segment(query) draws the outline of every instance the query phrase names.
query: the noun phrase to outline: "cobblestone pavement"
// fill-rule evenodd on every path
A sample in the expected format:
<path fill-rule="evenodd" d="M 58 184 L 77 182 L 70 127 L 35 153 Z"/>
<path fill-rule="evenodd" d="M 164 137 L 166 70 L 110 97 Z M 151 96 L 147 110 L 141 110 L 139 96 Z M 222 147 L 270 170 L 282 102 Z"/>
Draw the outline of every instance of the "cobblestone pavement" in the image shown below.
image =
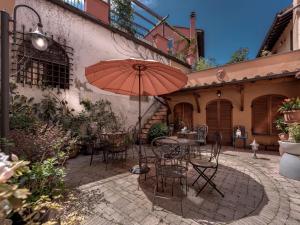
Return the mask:
<path fill-rule="evenodd" d="M 152 171 L 147 177 L 146 181 L 141 176 L 129 174 L 128 170 L 137 160 L 127 160 L 127 164 L 117 163 L 108 166 L 107 171 L 100 156 L 96 156 L 91 167 L 89 164 L 90 156 L 80 156 L 69 161 L 67 169 L 67 184 L 85 193 L 97 193 L 104 196 L 105 201 L 91 201 L 92 209 L 82 224 L 91 225 L 109 224 L 140 225 L 172 224 L 176 225 L 197 224 L 225 224 L 252 225 L 257 224 L 300 225 L 300 182 L 285 178 L 278 174 L 280 156 L 266 152 L 258 153 L 258 159 L 253 159 L 251 152 L 241 151 L 235 151 L 229 147 L 224 147 L 220 159 L 220 166 L 214 181 L 225 195 L 224 199 L 208 185 L 196 198 L 198 186 L 191 186 L 196 177 L 195 171 L 190 167 L 188 178 L 189 189 L 187 195 L 183 199 L 183 217 L 180 211 L 180 197 L 182 193 L 180 188 L 175 189 L 174 197 L 167 199 L 159 199 L 153 211 L 152 210 L 154 180 Z"/>

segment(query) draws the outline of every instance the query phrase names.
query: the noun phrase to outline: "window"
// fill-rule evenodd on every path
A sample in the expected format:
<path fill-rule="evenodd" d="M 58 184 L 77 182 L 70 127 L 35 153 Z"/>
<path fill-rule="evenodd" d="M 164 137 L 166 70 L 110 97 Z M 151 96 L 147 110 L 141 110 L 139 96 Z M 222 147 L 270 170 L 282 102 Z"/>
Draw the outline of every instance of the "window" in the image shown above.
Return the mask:
<path fill-rule="evenodd" d="M 266 95 L 257 98 L 253 100 L 252 105 L 252 132 L 253 134 L 262 135 L 274 135 L 278 134 L 278 132 L 274 123 L 275 119 L 276 120 L 280 114 L 278 113 L 278 109 L 280 105 L 285 98 L 284 96 L 276 95 Z"/>
<path fill-rule="evenodd" d="M 173 54 L 174 46 L 174 40 L 175 39 L 171 38 L 169 39 L 168 40 L 168 44 L 167 42 L 168 48 L 169 55 L 170 53 L 172 55 Z"/>
<path fill-rule="evenodd" d="M 84 10 L 84 0 L 64 0 L 64 2 L 69 4 L 81 10 Z"/>
<path fill-rule="evenodd" d="M 72 55 L 71 48 L 54 41 L 53 40 L 46 51 L 39 51 L 34 48 L 28 39 L 22 35 L 17 41 L 16 61 L 14 62 L 15 66 L 16 74 L 16 82 L 25 85 L 33 86 L 37 86 L 43 88 L 69 89 L 71 79 L 70 78 L 70 58 L 68 54 Z"/>

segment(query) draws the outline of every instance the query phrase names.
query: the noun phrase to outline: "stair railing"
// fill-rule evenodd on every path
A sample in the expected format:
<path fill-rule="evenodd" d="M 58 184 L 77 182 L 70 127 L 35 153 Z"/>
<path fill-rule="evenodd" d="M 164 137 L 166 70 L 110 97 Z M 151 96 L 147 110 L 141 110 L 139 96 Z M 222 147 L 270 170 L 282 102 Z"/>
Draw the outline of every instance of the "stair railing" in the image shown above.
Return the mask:
<path fill-rule="evenodd" d="M 159 97 L 155 96 L 154 97 L 155 102 L 154 100 L 153 102 L 142 115 L 141 117 L 142 123 L 142 127 L 145 123 L 146 119 L 149 119 L 152 115 L 153 114 L 149 115 L 149 117 L 145 118 L 145 117 L 156 104 L 156 107 L 157 105 L 156 110 L 158 109 L 160 105 L 164 105 L 168 107 L 168 106 L 163 100 L 162 101 Z M 138 120 L 136 124 L 135 125 L 136 130 L 138 126 Z M 157 107 L 158 102 L 159 104 Z"/>

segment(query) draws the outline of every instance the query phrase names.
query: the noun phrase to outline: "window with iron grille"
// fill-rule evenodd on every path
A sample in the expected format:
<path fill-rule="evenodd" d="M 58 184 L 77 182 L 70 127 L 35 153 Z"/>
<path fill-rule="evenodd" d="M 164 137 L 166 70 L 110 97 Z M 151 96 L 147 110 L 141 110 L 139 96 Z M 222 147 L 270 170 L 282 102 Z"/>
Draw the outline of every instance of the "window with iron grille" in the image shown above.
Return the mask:
<path fill-rule="evenodd" d="M 40 51 L 36 49 L 32 46 L 31 41 L 25 36 L 24 32 L 18 34 L 17 42 L 15 48 L 15 55 L 14 66 L 15 70 L 16 82 L 25 85 L 33 86 L 37 86 L 42 88 L 46 88 L 69 89 L 71 82 L 71 63 L 72 49 L 64 44 L 60 44 L 60 43 L 51 39 L 50 44 L 46 51 Z"/>

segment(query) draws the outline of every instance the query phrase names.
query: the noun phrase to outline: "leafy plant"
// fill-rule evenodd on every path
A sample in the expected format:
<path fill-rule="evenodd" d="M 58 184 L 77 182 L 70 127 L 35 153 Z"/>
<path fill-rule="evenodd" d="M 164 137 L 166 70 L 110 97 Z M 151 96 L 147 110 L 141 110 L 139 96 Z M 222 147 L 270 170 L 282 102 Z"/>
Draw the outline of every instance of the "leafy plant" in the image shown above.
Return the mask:
<path fill-rule="evenodd" d="M 153 124 L 150 129 L 148 135 L 148 141 L 150 142 L 154 139 L 158 137 L 166 136 L 168 133 L 168 128 L 166 124 L 164 123 L 155 123 L 157 124 Z"/>
<path fill-rule="evenodd" d="M 282 113 L 288 111 L 296 110 L 300 110 L 300 98 L 298 97 L 294 98 L 289 98 L 284 100 L 282 104 L 278 110 L 278 111 Z"/>
<path fill-rule="evenodd" d="M 52 158 L 49 158 L 41 162 L 36 162 L 31 165 L 31 170 L 23 177 L 21 182 L 23 182 L 25 187 L 26 187 L 30 190 L 32 194 L 29 199 L 29 200 L 33 202 L 38 200 L 42 196 L 48 195 L 51 198 L 55 198 L 63 192 L 64 188 L 64 182 L 63 177 L 64 179 L 65 173 L 64 168 L 59 166 L 59 160 L 56 156 Z"/>
<path fill-rule="evenodd" d="M 228 63 L 230 64 L 235 63 L 242 62 L 248 60 L 249 49 L 247 48 L 239 48 L 238 50 L 233 53 Z"/>
<path fill-rule="evenodd" d="M 296 143 L 300 143 L 300 124 L 294 123 L 295 124 L 291 124 L 289 127 L 289 134 Z"/>
<path fill-rule="evenodd" d="M 217 66 L 215 59 L 211 58 L 208 58 L 200 57 L 197 62 L 196 65 L 196 71 L 199 71 L 215 67 L 216 66 Z"/>
<path fill-rule="evenodd" d="M 0 224 L 4 224 L 5 219 L 13 212 L 21 208 L 24 204 L 24 200 L 28 197 L 30 193 L 29 193 L 28 189 L 23 188 L 19 188 L 18 185 L 13 183 L 12 178 L 21 176 L 24 172 L 28 171 L 28 166 L 29 162 L 24 161 L 20 161 L 16 155 L 11 155 L 12 162 L 9 160 L 9 156 L 4 154 L 5 153 L 0 153 Z"/>
<path fill-rule="evenodd" d="M 288 130 L 288 125 L 284 122 L 284 118 L 282 117 L 280 117 L 274 122 L 276 125 L 277 130 L 278 130 L 283 133 L 287 134 L 289 129 Z"/>
<path fill-rule="evenodd" d="M 114 12 L 112 18 L 114 23 L 112 24 L 115 26 L 119 29 L 124 30 L 129 33 L 134 35 L 136 32 L 133 26 L 133 11 L 130 0 L 113 0 L 112 5 L 112 11 Z"/>

